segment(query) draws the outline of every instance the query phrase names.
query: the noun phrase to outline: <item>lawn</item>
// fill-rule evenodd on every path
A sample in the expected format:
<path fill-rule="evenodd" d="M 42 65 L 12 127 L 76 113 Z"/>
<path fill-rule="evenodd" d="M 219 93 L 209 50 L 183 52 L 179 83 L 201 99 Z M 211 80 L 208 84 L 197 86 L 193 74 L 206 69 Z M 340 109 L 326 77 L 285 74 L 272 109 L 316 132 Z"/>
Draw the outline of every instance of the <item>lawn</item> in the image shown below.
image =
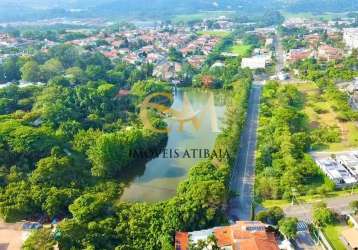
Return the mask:
<path fill-rule="evenodd" d="M 231 33 L 227 31 L 217 30 L 210 30 L 208 31 L 200 31 L 196 33 L 199 35 L 206 35 L 220 37 L 222 38 L 227 36 Z"/>
<path fill-rule="evenodd" d="M 352 194 L 352 189 L 347 189 L 343 190 L 339 190 L 330 192 L 325 195 L 321 195 L 317 194 L 313 195 L 309 195 L 299 196 L 297 200 L 301 203 L 315 203 L 324 200 L 325 198 L 329 198 L 343 196 L 348 196 Z M 263 201 L 262 206 L 266 208 L 270 208 L 276 206 L 283 208 L 288 207 L 291 203 L 291 202 L 287 200 L 267 200 Z M 357 194 L 358 192 L 358 188 L 354 188 L 353 190 L 353 194 Z"/>
<path fill-rule="evenodd" d="M 239 44 L 234 45 L 231 49 L 230 52 L 235 53 L 242 57 L 245 57 L 250 56 L 252 49 L 253 48 L 249 45 Z"/>
<path fill-rule="evenodd" d="M 295 13 L 289 12 L 284 12 L 286 11 L 282 12 L 282 13 L 285 18 L 297 18 L 316 19 L 321 19 L 327 21 L 333 20 L 333 19 L 347 16 L 347 13 L 344 12 L 340 13 L 329 13 L 315 14 L 308 12 Z"/>
<path fill-rule="evenodd" d="M 332 108 L 333 103 L 329 100 L 327 100 L 319 93 L 319 89 L 316 85 L 312 83 L 307 84 L 298 84 L 297 86 L 300 91 L 305 94 L 305 103 L 304 112 L 308 117 L 310 121 L 310 125 L 312 129 L 319 126 L 326 127 L 338 127 L 341 132 L 341 136 L 340 137 L 341 141 L 337 143 L 331 143 L 323 145 L 316 145 L 312 150 L 325 150 L 334 152 L 348 150 L 353 149 L 358 147 L 358 127 L 355 121 L 346 122 L 342 122 L 337 119 L 337 114 Z M 322 112 L 318 112 L 319 109 Z"/>
<path fill-rule="evenodd" d="M 336 250 L 345 250 L 346 248 L 345 246 L 340 239 L 340 235 L 343 230 L 349 228 L 346 226 L 340 225 L 336 224 L 338 225 L 330 225 L 324 228 L 323 231 L 323 232 L 327 239 L 330 243 L 332 247 Z"/>
<path fill-rule="evenodd" d="M 222 16 L 229 16 L 227 17 L 234 16 L 232 15 L 236 12 L 232 11 L 203 11 L 197 13 L 189 14 L 177 15 L 172 18 L 172 21 L 176 23 L 179 22 L 183 22 L 196 21 L 205 19 L 210 18 L 214 18 Z"/>

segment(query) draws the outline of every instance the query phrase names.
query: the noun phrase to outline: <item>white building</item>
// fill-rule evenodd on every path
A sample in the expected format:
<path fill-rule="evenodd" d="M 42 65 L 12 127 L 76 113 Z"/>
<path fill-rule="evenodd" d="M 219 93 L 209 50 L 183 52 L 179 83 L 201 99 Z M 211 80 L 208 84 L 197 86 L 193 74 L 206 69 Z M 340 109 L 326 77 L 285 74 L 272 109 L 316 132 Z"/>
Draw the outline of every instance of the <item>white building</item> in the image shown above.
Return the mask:
<path fill-rule="evenodd" d="M 358 47 L 358 28 L 345 28 L 343 31 L 343 38 L 348 48 L 349 47 L 351 49 L 357 49 Z"/>
<path fill-rule="evenodd" d="M 324 159 L 316 160 L 316 162 L 323 172 L 333 181 L 337 184 L 352 184 L 357 182 L 357 180 L 340 164 L 333 159 L 331 158 L 328 158 Z"/>
<path fill-rule="evenodd" d="M 263 55 L 259 55 L 249 58 L 243 58 L 242 61 L 241 66 L 242 68 L 259 69 L 265 69 L 267 60 L 267 57 Z"/>
<path fill-rule="evenodd" d="M 358 178 L 358 159 L 355 154 L 351 153 L 353 154 L 346 154 L 337 156 L 337 161 L 341 164 L 349 171 L 351 175 L 357 178 Z"/>

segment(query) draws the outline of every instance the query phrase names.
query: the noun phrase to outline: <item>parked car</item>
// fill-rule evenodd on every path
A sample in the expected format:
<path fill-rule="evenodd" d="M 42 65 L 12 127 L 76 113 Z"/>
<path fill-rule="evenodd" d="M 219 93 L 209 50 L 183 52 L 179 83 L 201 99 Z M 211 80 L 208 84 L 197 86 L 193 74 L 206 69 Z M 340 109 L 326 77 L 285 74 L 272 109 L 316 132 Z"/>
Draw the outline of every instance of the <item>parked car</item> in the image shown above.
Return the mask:
<path fill-rule="evenodd" d="M 37 230 L 42 228 L 44 226 L 40 223 L 36 222 L 25 222 L 22 227 L 23 230 Z"/>

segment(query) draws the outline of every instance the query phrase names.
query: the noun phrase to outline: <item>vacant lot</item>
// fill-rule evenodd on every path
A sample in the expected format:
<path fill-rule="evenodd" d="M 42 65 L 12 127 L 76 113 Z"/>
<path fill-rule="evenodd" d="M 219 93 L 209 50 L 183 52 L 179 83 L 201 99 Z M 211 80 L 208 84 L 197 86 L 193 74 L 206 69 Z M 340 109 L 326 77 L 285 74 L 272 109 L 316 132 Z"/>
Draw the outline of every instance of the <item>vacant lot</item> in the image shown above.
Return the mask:
<path fill-rule="evenodd" d="M 340 132 L 340 142 L 335 143 L 331 143 L 323 145 L 317 145 L 312 149 L 315 150 L 342 151 L 358 147 L 358 130 L 357 123 L 353 121 L 347 122 L 342 122 L 337 119 L 337 113 L 332 109 L 333 103 L 329 100 L 325 99 L 321 93 L 316 85 L 312 83 L 306 83 L 297 85 L 298 89 L 305 95 L 305 106 L 304 110 L 308 117 L 310 121 L 310 125 L 312 129 L 319 127 L 337 127 Z"/>
<path fill-rule="evenodd" d="M 234 53 L 238 54 L 239 56 L 244 57 L 250 56 L 252 49 L 253 48 L 249 45 L 239 44 L 237 44 L 231 48 L 231 52 Z"/>
<path fill-rule="evenodd" d="M 212 30 L 214 31 L 200 31 L 196 33 L 199 35 L 207 35 L 219 37 L 224 37 L 229 35 L 230 33 L 226 31 L 217 30 L 219 31 Z"/>
<path fill-rule="evenodd" d="M 222 16 L 226 16 L 229 17 L 234 15 L 236 13 L 233 11 L 201 11 L 201 12 L 190 14 L 177 15 L 172 18 L 172 21 L 175 22 L 184 22 L 195 21 L 204 19 L 209 18 L 207 19 L 214 18 Z"/>

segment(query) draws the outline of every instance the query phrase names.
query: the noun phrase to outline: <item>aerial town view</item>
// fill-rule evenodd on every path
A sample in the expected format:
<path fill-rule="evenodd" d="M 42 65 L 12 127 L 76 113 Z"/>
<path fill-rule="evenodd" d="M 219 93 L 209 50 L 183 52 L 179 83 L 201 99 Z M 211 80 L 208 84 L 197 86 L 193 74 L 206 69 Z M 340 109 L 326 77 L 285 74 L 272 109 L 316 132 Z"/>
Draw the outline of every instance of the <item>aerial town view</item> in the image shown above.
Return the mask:
<path fill-rule="evenodd" d="M 358 249 L 358 0 L 141 0 L 0 0 L 0 250 L 219 250 L 285 250 L 302 249 L 333 250 Z"/>

